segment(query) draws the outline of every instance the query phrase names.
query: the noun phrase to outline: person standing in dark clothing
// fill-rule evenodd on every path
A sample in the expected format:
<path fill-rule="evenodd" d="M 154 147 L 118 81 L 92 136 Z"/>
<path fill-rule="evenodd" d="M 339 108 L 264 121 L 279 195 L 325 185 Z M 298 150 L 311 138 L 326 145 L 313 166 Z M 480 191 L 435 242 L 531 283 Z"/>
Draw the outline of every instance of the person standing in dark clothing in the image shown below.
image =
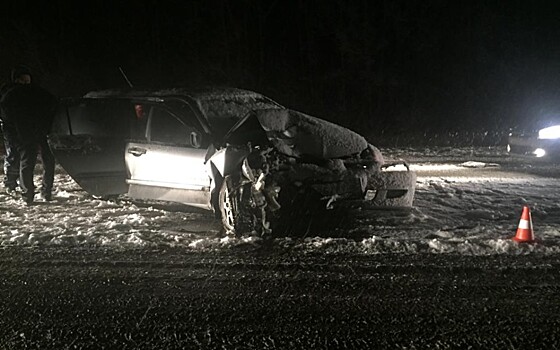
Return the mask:
<path fill-rule="evenodd" d="M 17 73 L 13 74 L 15 83 L 2 97 L 0 104 L 2 111 L 2 121 L 13 127 L 15 132 L 13 140 L 20 158 L 19 175 L 23 198 L 29 206 L 33 203 L 35 187 L 33 180 L 33 175 L 39 150 L 43 164 L 43 172 L 41 192 L 45 200 L 51 200 L 54 177 L 55 160 L 47 142 L 47 135 L 52 124 L 57 103 L 57 99 L 45 89 L 31 83 L 31 74 L 27 71 L 27 77 L 23 77 L 25 83 L 17 83 Z"/>
<path fill-rule="evenodd" d="M 20 172 L 20 157 L 17 144 L 17 132 L 14 123 L 7 119 L 2 113 L 0 117 L 2 131 L 5 151 L 4 164 L 4 186 L 7 193 L 11 195 L 15 195 L 18 184 L 18 180 Z M 11 82 L 1 87 L 0 94 L 0 101 L 6 93 L 19 84 L 31 84 L 31 75 L 29 69 L 24 66 L 19 66 L 12 69 L 11 74 Z"/>

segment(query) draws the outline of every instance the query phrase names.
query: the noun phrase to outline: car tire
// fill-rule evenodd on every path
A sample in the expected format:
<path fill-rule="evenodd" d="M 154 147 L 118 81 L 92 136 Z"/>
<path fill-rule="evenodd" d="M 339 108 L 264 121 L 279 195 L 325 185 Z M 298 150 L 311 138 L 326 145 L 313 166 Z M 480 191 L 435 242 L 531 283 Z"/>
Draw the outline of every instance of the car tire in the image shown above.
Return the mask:
<path fill-rule="evenodd" d="M 242 183 L 239 176 L 227 175 L 224 179 L 219 192 L 218 201 L 222 225 L 226 234 L 237 236 L 251 235 L 264 236 L 270 234 L 269 225 L 270 225 L 266 219 L 266 204 L 257 205 L 252 193 L 251 182 Z"/>
<path fill-rule="evenodd" d="M 232 176 L 228 175 L 223 180 L 219 193 L 218 201 L 222 225 L 226 233 L 230 235 L 235 235 L 238 230 L 238 212 L 239 202 L 234 189 L 234 182 Z"/>
<path fill-rule="evenodd" d="M 519 146 L 510 144 L 508 144 L 507 147 L 508 153 L 513 154 L 515 154 L 524 155 L 529 153 L 529 151 L 528 147 Z"/>
<path fill-rule="evenodd" d="M 272 230 L 275 236 L 302 237 L 306 236 L 311 231 L 315 231 L 316 226 L 327 222 L 329 217 L 325 206 L 325 202 L 321 200 L 321 195 L 313 190 L 309 188 L 305 190 L 289 184 L 285 184 L 279 194 L 279 202 L 281 206 L 280 210 L 276 212 L 271 221 L 272 225 Z"/>

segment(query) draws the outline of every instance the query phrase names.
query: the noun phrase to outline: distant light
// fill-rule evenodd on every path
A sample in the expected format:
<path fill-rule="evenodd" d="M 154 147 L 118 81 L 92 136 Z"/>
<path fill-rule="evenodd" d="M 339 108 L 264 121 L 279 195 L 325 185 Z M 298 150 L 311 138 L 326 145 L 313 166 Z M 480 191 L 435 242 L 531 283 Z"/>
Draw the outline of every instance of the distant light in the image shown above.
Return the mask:
<path fill-rule="evenodd" d="M 536 149 L 533 152 L 534 155 L 539 158 L 542 157 L 544 157 L 546 155 L 546 151 L 544 149 L 540 148 Z"/>
<path fill-rule="evenodd" d="M 507 148 L 507 152 L 510 153 L 511 151 L 511 147 L 508 143 Z"/>
<path fill-rule="evenodd" d="M 539 130 L 538 137 L 540 139 L 556 139 L 560 138 L 560 125 L 557 125 L 549 127 Z"/>

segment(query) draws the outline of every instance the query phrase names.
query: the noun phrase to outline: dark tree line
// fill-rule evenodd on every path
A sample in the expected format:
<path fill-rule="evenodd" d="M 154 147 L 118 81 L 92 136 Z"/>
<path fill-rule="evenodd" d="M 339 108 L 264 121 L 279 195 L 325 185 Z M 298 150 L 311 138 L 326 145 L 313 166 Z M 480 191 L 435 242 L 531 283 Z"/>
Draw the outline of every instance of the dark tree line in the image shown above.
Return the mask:
<path fill-rule="evenodd" d="M 554 3 L 515 0 L 504 2 L 468 1 L 341 0 L 337 1 L 304 0 L 284 1 L 243 0 L 96 2 L 87 5 L 59 0 L 41 5 L 32 12 L 22 13 L 21 4 L 7 5 L 0 24 L 0 62 L 5 80 L 12 64 L 25 62 L 38 72 L 42 83 L 59 95 L 79 95 L 89 90 L 126 85 L 117 68 L 122 67 L 134 84 L 144 86 L 224 84 L 251 89 L 265 93 L 287 106 L 343 124 L 373 137 L 397 135 L 404 131 L 422 136 L 461 131 L 475 132 L 502 131 L 529 118 L 541 118 L 559 112 L 558 94 L 560 16 Z"/>

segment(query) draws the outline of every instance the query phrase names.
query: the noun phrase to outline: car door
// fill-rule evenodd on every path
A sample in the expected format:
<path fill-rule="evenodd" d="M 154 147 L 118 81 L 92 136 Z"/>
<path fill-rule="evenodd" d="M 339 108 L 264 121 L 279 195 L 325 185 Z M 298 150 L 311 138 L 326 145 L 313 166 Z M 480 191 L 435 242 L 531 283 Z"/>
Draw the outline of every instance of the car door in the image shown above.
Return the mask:
<path fill-rule="evenodd" d="M 116 99 L 103 99 L 84 98 L 80 99 L 69 99 L 62 101 L 57 112 L 49 138 L 49 144 L 58 162 L 65 170 L 84 190 L 93 195 L 98 196 L 116 195 L 127 193 L 128 189 L 126 182 L 126 169 L 124 159 L 124 151 L 125 141 L 129 136 L 130 124 L 135 122 L 134 106 L 130 102 Z"/>
<path fill-rule="evenodd" d="M 125 148 L 125 161 L 129 177 L 127 181 L 129 188 L 129 195 L 134 198 L 173 201 L 207 209 L 211 209 L 210 198 L 210 179 L 205 158 L 207 152 L 205 135 L 196 124 L 196 117 L 190 108 L 183 108 L 181 116 L 167 108 L 164 104 L 154 105 L 145 104 L 141 107 L 147 117 L 147 127 L 144 135 L 128 141 Z"/>

